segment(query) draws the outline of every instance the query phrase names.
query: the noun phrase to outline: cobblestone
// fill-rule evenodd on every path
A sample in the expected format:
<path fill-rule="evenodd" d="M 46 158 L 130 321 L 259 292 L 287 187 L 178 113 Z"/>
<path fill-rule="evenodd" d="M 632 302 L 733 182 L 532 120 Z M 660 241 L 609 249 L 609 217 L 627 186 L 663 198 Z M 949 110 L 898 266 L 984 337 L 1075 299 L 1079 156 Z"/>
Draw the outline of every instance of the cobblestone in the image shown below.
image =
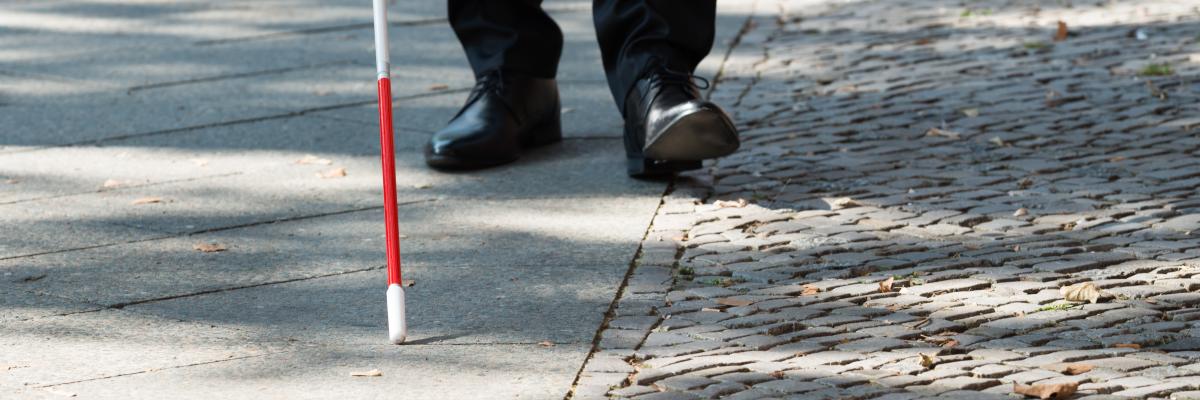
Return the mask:
<path fill-rule="evenodd" d="M 920 0 L 900 5 L 885 1 L 835 2 L 787 0 L 761 2 L 710 96 L 729 105 L 745 135 L 742 150 L 674 183 L 681 204 L 699 204 L 656 217 L 685 237 L 656 317 L 692 322 L 702 329 L 653 333 L 639 345 L 641 362 L 656 366 L 655 357 L 671 357 L 672 364 L 638 370 L 629 384 L 655 383 L 663 391 L 732 398 L 1007 398 L 1014 383 L 1080 382 L 1080 397 L 1190 398 L 1200 387 L 1200 246 L 1199 162 L 1200 140 L 1195 139 L 1198 65 L 1197 58 L 1200 17 L 1176 1 L 1077 1 L 1068 7 L 990 0 L 962 4 Z M 1059 288 L 1090 281 L 1107 295 L 1097 304 L 1065 301 Z M 1142 68 L 1155 62 L 1172 64 L 1171 77 L 1142 76 Z M 1071 376 L 1059 372 L 1072 362 L 1092 365 L 1092 372 Z M 644 327 L 651 319 L 642 314 L 609 327 Z M 1066 40 L 1053 41 L 1060 19 L 1069 26 Z M 705 376 L 703 370 L 732 366 L 739 371 Z M 1150 39 L 1138 40 L 1130 30 L 1146 28 Z M 717 201 L 739 199 L 749 204 L 731 207 Z M 922 365 L 922 355 L 934 357 L 934 366 Z"/>

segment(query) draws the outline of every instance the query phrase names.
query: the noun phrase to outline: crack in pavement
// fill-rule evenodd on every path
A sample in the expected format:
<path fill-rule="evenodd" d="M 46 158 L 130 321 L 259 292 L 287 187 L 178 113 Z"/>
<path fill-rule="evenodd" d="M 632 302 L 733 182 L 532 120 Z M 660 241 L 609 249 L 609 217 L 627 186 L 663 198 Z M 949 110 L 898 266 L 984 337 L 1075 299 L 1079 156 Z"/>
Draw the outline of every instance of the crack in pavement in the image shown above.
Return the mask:
<path fill-rule="evenodd" d="M 33 146 L 0 152 L 0 154 L 11 154 L 35 152 L 55 148 L 95 145 L 125 140 L 157 136 L 221 127 L 231 126 L 252 123 L 303 116 L 310 113 L 348 108 L 372 104 L 376 104 L 376 99 L 306 108 L 283 113 L 201 124 L 189 126 L 118 135 L 81 141 L 47 145 Z M 420 93 L 393 97 L 397 102 L 452 93 L 470 91 L 469 87 L 460 89 L 451 89 L 430 93 Z"/>

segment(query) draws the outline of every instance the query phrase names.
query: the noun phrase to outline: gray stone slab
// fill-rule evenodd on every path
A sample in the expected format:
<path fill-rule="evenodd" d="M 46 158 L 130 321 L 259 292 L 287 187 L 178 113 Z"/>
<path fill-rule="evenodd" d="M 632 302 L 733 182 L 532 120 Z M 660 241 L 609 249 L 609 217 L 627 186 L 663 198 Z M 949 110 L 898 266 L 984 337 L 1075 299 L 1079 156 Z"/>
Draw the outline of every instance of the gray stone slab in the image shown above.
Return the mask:
<path fill-rule="evenodd" d="M 93 246 L 141 240 L 163 236 L 162 232 L 124 225 L 107 217 L 105 209 L 96 208 L 96 203 L 70 198 L 66 198 L 42 203 L 25 203 L 0 206 L 0 217 L 6 229 L 0 229 L 0 259 L 47 253 Z"/>
<path fill-rule="evenodd" d="M 20 275 L 6 271 L 0 274 L 0 278 L 6 283 L 0 286 L 0 323 L 8 323 L 14 321 L 26 320 L 87 311 L 93 311 L 102 308 L 98 305 L 75 301 L 58 296 L 27 291 L 21 288 L 22 284 L 46 278 L 42 275 Z"/>
<path fill-rule="evenodd" d="M 324 346 L 290 353 L 181 368 L 62 386 L 60 390 L 84 393 L 94 399 L 119 399 L 168 396 L 183 398 L 259 399 L 264 395 L 287 398 L 332 398 L 387 399 L 399 396 L 409 399 L 477 398 L 482 399 L 560 399 L 566 394 L 589 347 L 585 345 L 544 347 L 524 344 L 520 345 L 382 346 Z M 379 369 L 383 375 L 379 377 L 351 377 L 349 373 Z"/>
<path fill-rule="evenodd" d="M 405 289 L 410 341 L 417 344 L 513 343 L 535 344 L 546 341 L 562 344 L 589 345 L 623 276 L 625 267 L 615 262 L 609 265 L 583 266 L 431 266 L 420 263 L 405 269 L 405 279 L 416 279 L 416 285 Z M 385 274 L 381 269 L 363 272 L 128 306 L 129 311 L 232 328 L 274 340 L 296 339 L 302 342 L 329 345 L 369 345 L 386 343 L 386 316 L 384 304 Z"/>
<path fill-rule="evenodd" d="M 105 147 L 59 148 L 0 156 L 0 171 L 18 183 L 5 186 L 19 190 L 1 192 L 5 200 L 26 203 L 0 205 L 0 214 L 28 209 L 28 200 L 41 199 L 36 205 L 81 223 L 106 222 L 164 232 L 186 232 L 289 217 L 374 206 L 380 203 L 376 128 L 329 119 L 300 117 L 220 127 L 129 140 Z M 402 131 L 398 136 L 398 181 L 401 201 L 413 201 L 438 197 L 547 198 L 655 196 L 662 191 L 662 183 L 633 180 L 623 174 L 622 143 L 618 140 L 573 140 L 531 152 L 517 164 L 473 174 L 446 174 L 427 169 L 418 150 L 426 138 Z M 345 167 L 347 176 L 321 180 L 316 174 Z M 325 164 L 296 164 L 308 153 L 329 161 Z M 161 197 L 163 204 L 131 205 L 136 198 Z M 104 188 L 107 180 L 116 181 L 117 187 Z M 68 170 L 62 165 L 79 165 Z M 73 194 L 73 198 L 54 198 Z"/>
<path fill-rule="evenodd" d="M 14 153 L 0 156 L 0 179 L 12 182 L 0 184 L 0 213 L 7 209 L 23 207 L 15 204 L 66 196 L 90 194 L 192 180 L 226 176 L 269 166 L 271 161 L 266 157 L 242 157 L 235 160 L 227 159 L 229 154 L 203 154 L 172 149 L 151 149 L 128 147 L 104 147 L 82 146 L 44 149 L 39 151 Z"/>
<path fill-rule="evenodd" d="M 0 261 L 0 269 L 18 276 L 47 275 L 41 280 L 19 284 L 21 289 L 58 293 L 73 299 L 104 304 L 114 304 L 370 269 L 383 265 L 382 213 L 379 209 L 359 212 L 194 235 Z M 402 253 L 410 267 L 480 266 L 618 266 L 622 275 L 658 200 L 654 198 L 633 199 L 583 198 L 579 199 L 440 201 L 401 206 Z M 229 248 L 228 252 L 202 253 L 192 247 L 198 243 L 221 243 Z M 196 219 L 218 216 L 197 213 Z M 565 224 L 561 221 L 578 221 L 578 224 Z"/>
<path fill-rule="evenodd" d="M 178 321 L 115 310 L 103 311 L 21 321 L 6 321 L 0 335 L 0 356 L 8 363 L 17 366 L 0 375 L 0 381 L 9 386 L 46 385 L 102 378 L 151 370 L 263 355 L 291 349 L 291 345 L 284 342 L 274 343 L 263 342 L 250 333 L 204 324 Z"/>
<path fill-rule="evenodd" d="M 348 1 L 304 1 L 288 2 L 285 9 L 272 2 L 234 1 L 215 3 L 196 1 L 150 1 L 133 4 L 100 3 L 83 1 L 57 1 L 53 2 L 16 2 L 2 5 L 4 26 L 15 35 L 31 37 L 10 37 L 14 57 L 22 60 L 54 58 L 52 54 L 83 55 L 117 51 L 133 52 L 136 48 L 179 47 L 214 41 L 276 38 L 289 33 L 313 33 L 370 22 L 370 5 Z M 410 2 L 389 5 L 389 17 L 395 23 L 438 20 L 445 17 L 445 6 L 438 3 Z"/>
<path fill-rule="evenodd" d="M 86 57 L 61 57 L 36 62 L 15 63 L 9 69 L 21 73 L 54 76 L 37 85 L 5 83 L 3 87 L 21 89 L 6 112 L 0 114 L 0 123 L 25 128 L 6 138 L 4 146 L 53 145 L 149 133 L 189 126 L 201 126 L 235 120 L 268 117 L 302 110 L 373 101 L 375 92 L 371 29 L 364 27 L 334 34 L 298 36 L 266 41 L 234 42 L 218 46 L 171 46 L 151 51 L 99 53 Z M 427 93 L 436 85 L 445 85 L 452 89 L 469 89 L 474 80 L 461 49 L 447 25 L 399 27 L 393 31 L 393 91 L 396 98 Z M 588 14 L 572 10 L 558 15 L 569 43 L 560 66 L 560 80 L 603 82 L 603 73 Z M 87 82 L 73 87 L 54 79 Z M 44 91 L 37 89 L 50 84 L 60 90 Z M 579 109 L 594 110 L 598 108 L 582 105 Z M 602 109 L 611 113 L 617 108 L 612 106 Z M 114 120 L 111 115 L 126 116 Z M 180 66 L 180 60 L 191 61 Z"/>
<path fill-rule="evenodd" d="M 31 146 L 57 145 L 83 143 L 99 139 L 156 132 L 191 126 L 200 126 L 247 118 L 254 118 L 281 114 L 279 109 L 241 102 L 217 102 L 205 104 L 192 103 L 181 97 L 173 99 L 162 98 L 146 99 L 129 97 L 123 94 L 93 93 L 75 93 L 88 100 L 46 100 L 41 104 L 20 103 L 7 105 L 0 114 L 0 125 L 21 128 L 7 131 L 0 152 L 21 150 Z M 124 117 L 113 119 L 114 114 Z"/>
<path fill-rule="evenodd" d="M 623 137 L 623 120 L 612 98 L 611 91 L 603 80 L 585 81 L 559 80 L 559 87 L 563 113 L 562 118 L 563 135 L 568 138 Z M 468 96 L 467 91 L 442 95 L 399 100 L 393 104 L 395 124 L 399 133 L 432 133 L 444 126 L 459 110 Z M 331 118 L 377 127 L 377 105 L 371 104 L 349 108 L 316 112 L 309 114 L 318 117 Z"/>

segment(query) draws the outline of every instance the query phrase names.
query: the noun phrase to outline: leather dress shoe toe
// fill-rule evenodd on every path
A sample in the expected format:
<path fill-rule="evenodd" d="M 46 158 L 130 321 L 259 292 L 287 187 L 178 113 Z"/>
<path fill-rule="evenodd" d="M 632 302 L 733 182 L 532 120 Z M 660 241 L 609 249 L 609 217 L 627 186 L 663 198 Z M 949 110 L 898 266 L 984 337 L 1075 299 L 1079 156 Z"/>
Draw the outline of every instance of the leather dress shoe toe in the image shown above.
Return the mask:
<path fill-rule="evenodd" d="M 677 172 L 702 168 L 702 160 L 724 156 L 732 153 L 738 149 L 740 143 L 737 130 L 729 116 L 717 105 L 702 98 L 698 87 L 694 81 L 698 77 L 657 67 L 637 82 L 625 100 L 625 141 L 628 173 L 632 176 L 645 177 L 673 174 Z"/>

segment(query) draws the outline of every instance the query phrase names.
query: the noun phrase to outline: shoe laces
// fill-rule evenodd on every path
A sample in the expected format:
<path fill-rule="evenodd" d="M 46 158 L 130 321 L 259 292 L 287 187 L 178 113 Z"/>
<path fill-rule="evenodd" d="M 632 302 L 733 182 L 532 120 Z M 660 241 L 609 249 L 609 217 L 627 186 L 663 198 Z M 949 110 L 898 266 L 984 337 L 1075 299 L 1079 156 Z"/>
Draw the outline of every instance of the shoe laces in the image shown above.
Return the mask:
<path fill-rule="evenodd" d="M 501 70 L 492 70 L 478 77 L 470 95 L 464 105 L 452 119 L 456 118 L 475 102 L 484 97 L 485 94 L 492 93 L 511 114 L 518 123 L 523 123 L 523 119 L 517 109 L 504 94 L 506 88 L 504 75 Z"/>
<path fill-rule="evenodd" d="M 676 71 L 666 67 L 660 67 L 655 72 L 650 75 L 650 86 L 655 88 L 670 85 L 675 85 L 687 87 L 694 86 L 701 90 L 710 88 L 710 81 L 705 78 L 689 73 Z"/>
<path fill-rule="evenodd" d="M 486 73 L 478 78 L 472 91 L 478 93 L 491 92 L 499 94 L 502 93 L 505 87 L 504 79 L 502 71 L 498 70 L 494 70 Z"/>

